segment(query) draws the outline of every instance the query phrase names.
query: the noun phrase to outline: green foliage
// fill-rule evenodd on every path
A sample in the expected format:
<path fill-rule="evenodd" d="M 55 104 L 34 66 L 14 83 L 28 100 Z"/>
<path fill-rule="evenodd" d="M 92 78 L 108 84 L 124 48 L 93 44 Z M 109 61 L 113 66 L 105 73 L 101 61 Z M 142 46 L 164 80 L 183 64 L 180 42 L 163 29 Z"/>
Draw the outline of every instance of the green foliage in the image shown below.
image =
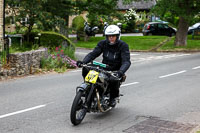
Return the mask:
<path fill-rule="evenodd" d="M 193 20 L 190 22 L 193 24 L 200 22 L 200 13 L 196 15 L 195 15 Z"/>
<path fill-rule="evenodd" d="M 10 48 L 10 53 L 24 52 L 27 51 L 35 50 L 39 48 L 39 46 L 35 44 L 32 43 L 34 42 L 23 42 L 22 45 L 18 42 L 17 43 L 15 39 L 15 42 L 13 42 Z"/>
<path fill-rule="evenodd" d="M 103 19 L 105 18 L 101 16 L 107 16 L 106 20 L 108 17 L 111 21 L 106 21 L 110 23 L 113 20 L 113 18 L 117 16 L 118 15 L 116 11 L 117 5 L 118 0 L 102 0 L 104 1 L 100 0 L 78 0 L 80 1 L 76 1 L 77 11 L 81 11 L 80 12 L 84 11 L 88 11 L 88 23 L 92 26 L 98 26 L 102 23 L 98 23 L 102 20 L 99 19 L 103 18 Z"/>
<path fill-rule="evenodd" d="M 5 24 L 7 25 L 11 24 L 11 21 L 13 17 L 11 16 L 9 16 L 5 18 Z"/>
<path fill-rule="evenodd" d="M 84 31 L 84 23 L 85 21 L 83 17 L 81 16 L 77 16 L 73 19 L 72 23 L 72 27 L 77 31 Z"/>
<path fill-rule="evenodd" d="M 172 13 L 168 12 L 164 15 L 164 17 L 166 21 L 171 23 L 176 26 L 178 25 L 178 23 L 179 17 L 172 15 Z"/>
<path fill-rule="evenodd" d="M 135 28 L 135 23 L 137 15 L 135 10 L 133 9 L 129 9 L 129 11 L 128 9 L 124 15 L 125 24 L 127 24 L 123 27 L 121 28 L 125 28 L 125 31 L 130 32 L 134 32 Z"/>
<path fill-rule="evenodd" d="M 179 46 L 186 46 L 187 44 L 187 35 L 188 27 L 193 24 L 194 24 L 195 20 L 194 18 L 199 14 L 200 10 L 200 1 L 198 0 L 159 0 L 153 10 L 153 11 L 156 15 L 161 16 L 162 19 L 165 20 L 169 21 L 178 27 L 177 29 L 178 29 L 176 33 L 176 38 L 174 42 L 174 45 Z"/>
<path fill-rule="evenodd" d="M 30 34 L 32 30 L 34 25 L 36 24 L 38 28 L 39 28 L 42 30 L 57 30 L 56 27 L 60 27 L 60 25 L 65 25 L 68 20 L 68 15 L 74 14 L 73 13 L 74 1 L 68 0 L 56 0 L 58 1 L 52 0 L 6 0 L 6 2 L 10 7 L 10 8 L 12 11 L 12 16 L 16 16 L 16 25 L 18 25 L 19 29 L 22 27 L 26 27 L 26 29 L 25 31 L 29 37 L 29 32 Z M 19 7 L 16 13 L 16 5 L 20 6 Z M 25 17 L 27 21 L 25 22 L 22 21 L 23 18 L 25 21 Z M 19 22 L 20 24 L 20 25 L 18 24 Z"/>
<path fill-rule="evenodd" d="M 66 71 L 67 68 L 74 68 L 78 67 L 76 65 L 76 61 L 73 60 L 75 56 L 74 55 L 74 50 L 70 48 L 72 47 L 66 47 L 68 48 L 61 46 L 63 47 L 59 46 L 54 49 L 56 50 L 51 51 L 48 57 L 43 57 L 41 61 L 41 68 L 49 71 L 50 70 L 54 70 L 58 72 L 62 72 Z"/>
<path fill-rule="evenodd" d="M 40 46 L 41 45 L 45 47 L 49 47 L 47 48 L 53 49 L 61 44 L 63 44 L 63 42 L 65 42 L 70 46 L 74 47 L 73 43 L 66 37 L 65 36 L 58 33 L 52 32 L 41 32 L 40 42 Z"/>
<path fill-rule="evenodd" d="M 6 51 L 0 51 L 0 64 L 4 65 L 3 66 L 7 64 Z"/>
<path fill-rule="evenodd" d="M 75 29 L 77 36 L 77 40 L 81 40 L 79 39 L 84 36 L 84 23 L 85 21 L 83 17 L 81 16 L 76 16 L 73 20 L 72 24 L 72 28 Z"/>
<path fill-rule="evenodd" d="M 152 15 L 150 11 L 150 13 L 148 13 L 144 11 L 142 12 L 143 11 L 137 13 L 138 17 L 137 16 L 136 22 L 137 30 L 140 32 L 142 32 L 142 30 L 144 26 L 148 21 L 149 23 L 149 17 L 147 17 Z"/>
<path fill-rule="evenodd" d="M 157 15 L 161 16 L 164 20 L 167 20 L 175 25 L 177 25 L 177 17 L 182 17 L 191 25 L 193 22 L 194 17 L 198 14 L 199 14 L 200 10 L 200 1 L 198 0 L 175 0 L 177 1 L 171 0 L 159 0 L 153 10 L 153 12 Z"/>

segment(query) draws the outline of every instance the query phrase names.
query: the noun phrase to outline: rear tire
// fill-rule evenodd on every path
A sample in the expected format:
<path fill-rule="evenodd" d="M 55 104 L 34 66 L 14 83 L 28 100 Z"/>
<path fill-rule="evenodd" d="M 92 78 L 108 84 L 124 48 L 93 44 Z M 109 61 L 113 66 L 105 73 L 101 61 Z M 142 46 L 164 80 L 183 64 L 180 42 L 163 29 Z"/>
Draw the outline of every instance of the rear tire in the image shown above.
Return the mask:
<path fill-rule="evenodd" d="M 86 114 L 86 110 L 87 112 L 86 107 L 85 109 L 83 105 L 85 102 L 85 96 L 83 96 L 83 92 L 82 91 L 78 91 L 74 99 L 71 109 L 71 113 L 70 115 L 72 124 L 77 125 L 81 123 L 84 118 Z"/>

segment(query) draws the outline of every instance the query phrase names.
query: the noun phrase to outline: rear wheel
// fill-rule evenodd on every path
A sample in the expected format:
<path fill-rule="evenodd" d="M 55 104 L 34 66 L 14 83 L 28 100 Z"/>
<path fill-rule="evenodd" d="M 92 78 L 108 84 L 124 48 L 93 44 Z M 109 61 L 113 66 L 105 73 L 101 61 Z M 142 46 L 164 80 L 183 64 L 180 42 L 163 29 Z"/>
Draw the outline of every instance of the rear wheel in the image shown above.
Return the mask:
<path fill-rule="evenodd" d="M 71 108 L 71 112 L 70 116 L 71 118 L 71 122 L 75 125 L 77 125 L 81 123 L 84 118 L 86 114 L 86 110 L 87 111 L 85 107 L 84 106 L 85 100 L 86 100 L 84 95 L 83 97 L 83 93 L 82 91 L 78 91 L 75 97 Z"/>

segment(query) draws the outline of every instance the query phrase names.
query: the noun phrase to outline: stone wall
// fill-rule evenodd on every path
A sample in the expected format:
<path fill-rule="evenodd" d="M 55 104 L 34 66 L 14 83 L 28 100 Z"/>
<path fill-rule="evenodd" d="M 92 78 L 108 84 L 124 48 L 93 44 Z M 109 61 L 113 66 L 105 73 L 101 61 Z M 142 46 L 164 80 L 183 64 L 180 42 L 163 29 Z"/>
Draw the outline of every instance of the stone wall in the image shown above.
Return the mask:
<path fill-rule="evenodd" d="M 10 54 L 10 61 L 8 66 L 4 66 L 4 68 L 0 63 L 0 79 L 4 79 L 8 77 L 22 76 L 26 75 L 33 74 L 39 70 L 40 68 L 41 58 L 48 55 L 48 51 L 45 49 L 40 49 L 38 50 L 32 51 L 21 53 Z"/>

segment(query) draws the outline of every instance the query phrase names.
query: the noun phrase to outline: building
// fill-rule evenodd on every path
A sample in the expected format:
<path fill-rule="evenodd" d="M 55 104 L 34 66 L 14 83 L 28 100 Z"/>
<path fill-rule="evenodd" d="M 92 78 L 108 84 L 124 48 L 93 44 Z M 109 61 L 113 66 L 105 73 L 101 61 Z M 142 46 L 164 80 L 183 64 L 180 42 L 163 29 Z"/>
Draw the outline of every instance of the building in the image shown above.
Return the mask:
<path fill-rule="evenodd" d="M 153 15 L 144 14 L 144 12 L 148 13 L 152 7 L 156 5 L 156 0 L 146 0 L 136 1 L 138 2 L 134 1 L 129 4 L 124 5 L 122 1 L 124 0 L 119 0 L 118 4 L 117 7 L 118 5 L 118 10 L 122 12 L 126 12 L 126 10 L 131 9 L 135 9 L 140 19 L 141 18 L 145 18 L 149 20 L 150 21 L 151 21 L 156 17 Z"/>
<path fill-rule="evenodd" d="M 156 4 L 156 0 L 148 0 L 146 1 L 144 0 L 136 2 L 134 1 L 129 4 L 125 5 L 125 3 L 124 5 L 122 1 L 124 0 L 119 0 L 118 4 L 117 7 L 118 5 L 118 10 L 120 11 L 124 11 L 124 12 L 129 9 L 132 8 L 136 10 L 137 12 L 141 11 L 145 11 L 149 12 L 152 7 Z"/>
<path fill-rule="evenodd" d="M 0 0 L 0 52 L 2 49 L 3 44 L 4 30 L 3 26 L 4 24 L 4 0 Z"/>
<path fill-rule="evenodd" d="M 129 4 L 125 5 L 122 1 L 124 0 L 119 0 L 117 7 L 117 10 L 121 12 L 125 12 L 123 13 L 127 12 L 125 11 L 132 8 L 136 10 L 138 13 L 142 12 L 146 11 L 144 12 L 149 12 L 151 8 L 155 5 L 156 5 L 156 0 L 148 0 L 146 1 L 144 0 L 136 2 L 134 1 Z M 72 25 L 72 21 L 74 17 L 75 19 L 75 14 L 74 16 L 70 16 L 69 18 L 68 25 L 70 28 Z M 87 14 L 86 10 L 82 15 L 81 13 L 81 16 L 85 17 L 83 18 L 87 20 L 86 16 Z M 146 16 L 149 17 L 151 20 L 151 16 Z M 142 17 L 141 14 L 140 16 Z"/>

